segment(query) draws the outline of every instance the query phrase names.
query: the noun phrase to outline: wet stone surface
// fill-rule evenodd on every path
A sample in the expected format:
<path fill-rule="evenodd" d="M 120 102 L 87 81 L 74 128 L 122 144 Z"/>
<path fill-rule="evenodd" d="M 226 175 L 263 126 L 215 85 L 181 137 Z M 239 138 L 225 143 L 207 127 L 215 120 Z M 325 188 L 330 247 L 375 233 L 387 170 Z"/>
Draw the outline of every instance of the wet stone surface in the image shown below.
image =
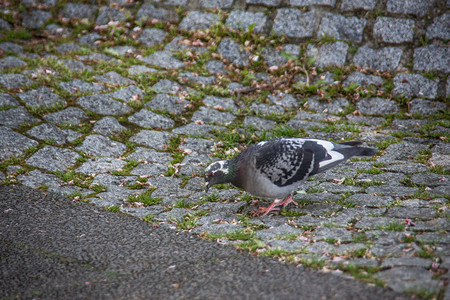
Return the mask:
<path fill-rule="evenodd" d="M 314 266 L 314 262 L 320 262 L 319 270 L 349 276 L 363 272 L 370 283 L 383 282 L 387 288 L 428 298 L 448 299 L 449 257 L 448 219 L 449 175 L 450 161 L 448 103 L 449 94 L 448 5 L 441 1 L 389 0 L 327 0 L 165 1 L 90 3 L 22 0 L 20 8 L 14 1 L 5 3 L 6 10 L 16 13 L 0 19 L 0 178 L 2 184 L 21 183 L 27 186 L 68 195 L 75 201 L 81 200 L 150 221 L 157 225 L 186 231 L 258 254 L 266 252 L 290 263 Z M 298 205 L 291 204 L 266 216 L 253 217 L 253 212 L 273 200 L 256 198 L 229 185 L 216 186 L 204 193 L 204 169 L 211 162 L 232 157 L 249 145 L 274 136 L 320 138 L 337 142 L 359 140 L 378 150 L 373 158 L 352 159 L 303 183 L 293 197 Z"/>

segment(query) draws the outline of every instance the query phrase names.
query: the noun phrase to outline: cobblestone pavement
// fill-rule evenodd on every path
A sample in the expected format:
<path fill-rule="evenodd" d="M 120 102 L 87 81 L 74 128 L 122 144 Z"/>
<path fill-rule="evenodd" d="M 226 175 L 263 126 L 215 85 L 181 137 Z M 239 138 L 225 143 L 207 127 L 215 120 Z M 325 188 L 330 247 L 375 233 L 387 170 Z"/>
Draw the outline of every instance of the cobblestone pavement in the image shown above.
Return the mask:
<path fill-rule="evenodd" d="M 75 201 L 86 201 L 113 211 L 120 211 L 159 225 L 187 230 L 206 238 L 295 264 L 301 264 L 341 276 L 350 276 L 399 291 L 428 298 L 450 298 L 448 284 L 450 263 L 448 210 L 450 157 L 448 105 L 450 56 L 447 44 L 450 36 L 449 1 L 381 0 L 168 0 L 143 3 L 127 0 L 69 2 L 52 0 L 23 0 L 19 3 L 2 1 L 0 6 L 0 178 L 4 185 L 19 182 L 27 186 L 69 195 Z M 336 141 L 361 140 L 380 149 L 376 157 L 362 160 L 356 159 L 306 182 L 294 199 L 300 203 L 269 216 L 254 218 L 250 212 L 270 203 L 225 185 L 204 194 L 202 174 L 204 167 L 214 160 L 232 157 L 247 144 L 278 136 L 314 137 Z"/>

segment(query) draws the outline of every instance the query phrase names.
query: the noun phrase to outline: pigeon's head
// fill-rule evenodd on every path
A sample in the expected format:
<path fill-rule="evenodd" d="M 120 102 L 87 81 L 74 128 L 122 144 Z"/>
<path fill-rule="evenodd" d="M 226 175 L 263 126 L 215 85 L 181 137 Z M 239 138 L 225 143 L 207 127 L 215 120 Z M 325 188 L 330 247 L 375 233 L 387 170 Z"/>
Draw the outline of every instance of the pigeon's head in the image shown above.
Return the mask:
<path fill-rule="evenodd" d="M 209 188 L 215 184 L 226 183 L 230 182 L 229 177 L 230 173 L 229 166 L 229 161 L 219 161 L 215 162 L 208 166 L 205 170 L 205 178 L 206 184 L 205 191 L 208 192 Z"/>

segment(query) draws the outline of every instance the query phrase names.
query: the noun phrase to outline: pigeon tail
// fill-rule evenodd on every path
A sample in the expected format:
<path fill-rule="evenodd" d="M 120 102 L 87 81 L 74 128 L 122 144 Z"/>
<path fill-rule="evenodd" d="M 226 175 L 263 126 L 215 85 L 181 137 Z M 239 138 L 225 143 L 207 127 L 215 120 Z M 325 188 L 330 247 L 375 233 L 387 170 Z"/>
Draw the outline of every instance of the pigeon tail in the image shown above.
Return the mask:
<path fill-rule="evenodd" d="M 344 155 L 345 160 L 346 160 L 354 156 L 372 156 L 376 154 L 377 150 L 373 148 L 363 147 L 358 147 L 357 145 L 363 144 L 360 142 L 345 142 L 347 143 L 334 144 L 336 145 L 334 151 L 336 151 Z"/>

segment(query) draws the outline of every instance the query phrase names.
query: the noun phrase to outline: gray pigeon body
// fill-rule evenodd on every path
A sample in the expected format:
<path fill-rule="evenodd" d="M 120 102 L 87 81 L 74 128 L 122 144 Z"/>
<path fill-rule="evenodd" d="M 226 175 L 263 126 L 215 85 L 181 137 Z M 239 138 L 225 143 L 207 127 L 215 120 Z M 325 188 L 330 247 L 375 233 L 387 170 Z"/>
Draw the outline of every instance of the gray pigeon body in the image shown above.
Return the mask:
<path fill-rule="evenodd" d="M 316 174 L 330 169 L 354 156 L 371 156 L 376 154 L 376 150 L 371 148 L 359 147 L 360 142 L 336 143 L 323 140 L 295 138 L 279 138 L 257 143 L 247 148 L 237 156 L 229 160 L 213 162 L 205 171 L 206 189 L 216 184 L 231 183 L 235 186 L 243 189 L 253 195 L 276 200 L 269 211 L 273 209 L 282 198 L 286 197 L 284 205 L 294 202 L 290 196 L 300 187 L 303 181 Z"/>

